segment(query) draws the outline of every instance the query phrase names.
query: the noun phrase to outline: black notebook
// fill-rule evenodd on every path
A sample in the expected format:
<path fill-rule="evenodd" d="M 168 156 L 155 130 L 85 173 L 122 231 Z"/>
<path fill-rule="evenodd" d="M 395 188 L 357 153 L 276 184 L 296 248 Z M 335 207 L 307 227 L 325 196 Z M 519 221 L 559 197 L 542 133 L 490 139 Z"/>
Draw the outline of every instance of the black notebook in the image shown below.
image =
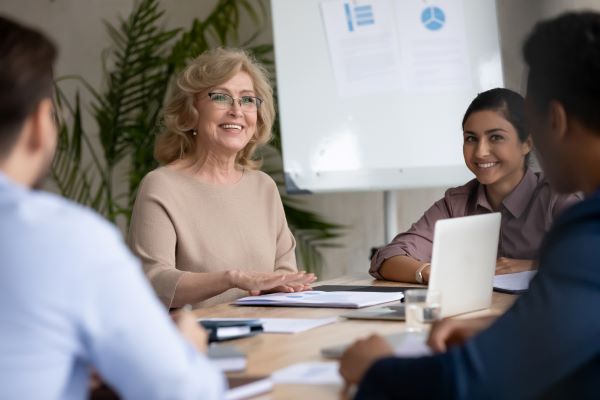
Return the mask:
<path fill-rule="evenodd" d="M 209 334 L 209 342 L 217 342 L 241 338 L 243 337 L 252 336 L 263 331 L 263 327 L 261 321 L 257 319 L 231 320 L 223 320 L 211 319 L 209 320 L 200 320 L 199 322 L 203 328 L 207 330 Z"/>

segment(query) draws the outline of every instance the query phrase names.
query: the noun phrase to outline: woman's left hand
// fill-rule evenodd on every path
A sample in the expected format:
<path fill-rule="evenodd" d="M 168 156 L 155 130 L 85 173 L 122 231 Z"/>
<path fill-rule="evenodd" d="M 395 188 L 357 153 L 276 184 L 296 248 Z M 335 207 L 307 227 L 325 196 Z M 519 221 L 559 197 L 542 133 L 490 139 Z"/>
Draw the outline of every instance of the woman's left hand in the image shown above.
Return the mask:
<path fill-rule="evenodd" d="M 495 274 L 498 275 L 532 270 L 536 269 L 536 267 L 533 260 L 519 259 L 515 259 L 500 257 L 497 261 L 496 269 Z"/>
<path fill-rule="evenodd" d="M 262 291 L 253 290 L 249 291 L 250 295 L 254 296 L 264 294 L 281 292 L 290 293 L 304 291 L 312 289 L 311 284 L 317 280 L 317 276 L 312 273 L 301 273 L 298 279 L 297 279 L 267 290 L 260 290 Z"/>

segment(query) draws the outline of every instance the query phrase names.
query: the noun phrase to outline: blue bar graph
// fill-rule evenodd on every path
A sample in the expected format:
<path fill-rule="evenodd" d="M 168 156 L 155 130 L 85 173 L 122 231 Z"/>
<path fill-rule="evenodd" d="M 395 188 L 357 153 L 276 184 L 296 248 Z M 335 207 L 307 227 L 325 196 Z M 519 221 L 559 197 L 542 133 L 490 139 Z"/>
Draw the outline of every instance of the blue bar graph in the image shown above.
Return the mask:
<path fill-rule="evenodd" d="M 354 8 L 354 15 L 357 26 L 361 26 L 370 25 L 374 24 L 375 22 L 372 5 L 355 5 Z"/>
<path fill-rule="evenodd" d="M 344 5 L 347 21 L 349 31 L 351 32 L 354 30 L 353 25 L 351 12 L 349 3 L 345 3 Z"/>
<path fill-rule="evenodd" d="M 369 25 L 373 25 L 375 23 L 375 19 L 372 5 L 365 4 L 361 5 L 357 5 L 351 6 L 348 2 L 344 2 L 344 9 L 348 28 L 349 32 L 353 32 L 358 27 Z"/>

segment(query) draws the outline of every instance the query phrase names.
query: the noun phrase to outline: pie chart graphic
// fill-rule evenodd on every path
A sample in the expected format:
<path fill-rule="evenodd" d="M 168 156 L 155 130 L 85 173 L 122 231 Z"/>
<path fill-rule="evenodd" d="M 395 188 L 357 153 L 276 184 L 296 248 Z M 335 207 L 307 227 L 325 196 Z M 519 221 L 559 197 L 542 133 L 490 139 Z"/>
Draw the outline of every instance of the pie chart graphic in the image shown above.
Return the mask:
<path fill-rule="evenodd" d="M 427 30 L 436 31 L 440 29 L 444 26 L 446 19 L 445 14 L 441 8 L 434 6 L 429 6 L 422 11 L 421 17 L 421 21 Z"/>

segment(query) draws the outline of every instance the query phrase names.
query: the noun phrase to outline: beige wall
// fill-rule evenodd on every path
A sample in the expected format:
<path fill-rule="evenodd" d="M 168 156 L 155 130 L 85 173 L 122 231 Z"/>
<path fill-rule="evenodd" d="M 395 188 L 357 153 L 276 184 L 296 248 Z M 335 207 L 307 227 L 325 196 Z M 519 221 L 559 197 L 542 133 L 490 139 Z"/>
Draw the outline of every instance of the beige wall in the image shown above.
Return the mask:
<path fill-rule="evenodd" d="M 41 28 L 59 44 L 61 52 L 56 75 L 80 74 L 96 85 L 100 84 L 101 71 L 100 56 L 108 41 L 101 19 L 115 22 L 117 15 L 126 15 L 132 8 L 133 0 L 2 0 L 0 12 Z M 381 192 L 357 192 L 349 193 L 321 194 L 302 196 L 308 207 L 335 222 L 348 225 L 349 229 L 340 243 L 345 247 L 325 250 L 326 266 L 323 277 L 332 277 L 344 274 L 364 273 L 368 267 L 368 255 L 371 247 L 383 244 L 384 237 L 383 214 L 383 196 Z M 599 0 L 497 0 L 498 15 L 501 37 L 506 86 L 522 93 L 525 72 L 520 54 L 520 47 L 524 37 L 538 19 L 554 15 L 567 9 L 582 8 L 600 9 Z M 398 192 L 398 219 L 399 229 L 404 230 L 432 203 L 442 196 L 445 188 L 433 188 L 426 190 L 404 190 Z M 162 5 L 167 8 L 167 26 L 187 26 L 194 16 L 204 16 L 217 0 L 165 0 Z M 266 32 L 262 40 L 270 41 L 272 32 Z"/>

